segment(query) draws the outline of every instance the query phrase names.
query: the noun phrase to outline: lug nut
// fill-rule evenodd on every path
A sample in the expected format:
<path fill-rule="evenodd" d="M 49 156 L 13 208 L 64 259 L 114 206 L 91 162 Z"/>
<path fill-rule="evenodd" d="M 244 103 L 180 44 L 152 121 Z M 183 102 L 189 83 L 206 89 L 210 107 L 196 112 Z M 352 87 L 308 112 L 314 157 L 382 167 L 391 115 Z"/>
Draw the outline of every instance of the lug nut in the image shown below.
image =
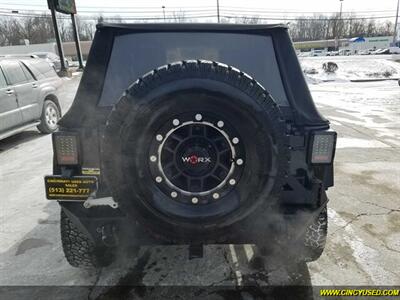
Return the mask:
<path fill-rule="evenodd" d="M 243 160 L 241 159 L 237 159 L 236 163 L 238 164 L 236 165 L 242 165 L 243 164 Z"/>
<path fill-rule="evenodd" d="M 239 143 L 239 139 L 236 137 L 235 136 L 232 140 L 233 144 L 238 144 Z"/>
<path fill-rule="evenodd" d="M 234 179 L 230 179 L 229 182 L 230 185 L 235 185 L 236 184 L 236 180 Z"/>
<path fill-rule="evenodd" d="M 174 119 L 172 123 L 173 123 L 174 126 L 178 126 L 180 123 L 181 122 L 177 119 Z"/>
<path fill-rule="evenodd" d="M 214 199 L 218 199 L 220 195 L 218 193 L 214 193 L 213 196 Z"/>
<path fill-rule="evenodd" d="M 171 196 L 172 198 L 176 198 L 178 196 L 177 192 L 173 191 L 172 193 L 171 191 Z"/>
<path fill-rule="evenodd" d="M 202 115 L 201 114 L 197 114 L 196 113 L 195 118 L 197 121 L 201 121 L 202 119 Z"/>
<path fill-rule="evenodd" d="M 197 204 L 198 202 L 198 198 L 197 197 L 193 197 L 192 200 L 192 201 L 193 204 Z"/>
<path fill-rule="evenodd" d="M 151 157 L 150 155 L 150 160 L 151 162 L 155 162 L 157 159 L 157 157 L 153 155 Z"/>
<path fill-rule="evenodd" d="M 162 181 L 162 177 L 158 176 L 156 178 L 156 182 L 159 183 L 163 182 Z"/>
<path fill-rule="evenodd" d="M 224 126 L 224 122 L 222 121 L 218 121 L 217 124 L 218 127 L 221 128 Z"/>
<path fill-rule="evenodd" d="M 162 141 L 163 140 L 163 136 L 159 134 L 156 136 L 156 140 L 158 141 Z"/>

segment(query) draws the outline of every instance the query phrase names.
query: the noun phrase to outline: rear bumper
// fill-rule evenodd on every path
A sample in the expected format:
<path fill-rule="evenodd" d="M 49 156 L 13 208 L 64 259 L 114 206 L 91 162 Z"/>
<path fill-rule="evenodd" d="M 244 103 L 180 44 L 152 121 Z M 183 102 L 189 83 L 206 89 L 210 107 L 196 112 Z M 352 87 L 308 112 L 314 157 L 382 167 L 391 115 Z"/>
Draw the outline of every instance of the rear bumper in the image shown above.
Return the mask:
<path fill-rule="evenodd" d="M 160 236 L 146 228 L 131 218 L 122 213 L 119 209 L 114 209 L 108 206 L 93 207 L 89 209 L 85 208 L 82 202 L 60 202 L 61 206 L 71 220 L 81 231 L 85 233 L 96 243 L 102 243 L 104 239 L 102 228 L 107 227 L 112 228 L 115 235 L 113 239 L 118 243 L 137 245 L 186 244 L 248 244 L 267 245 L 277 240 L 289 240 L 295 242 L 301 238 L 309 225 L 318 216 L 322 209 L 326 206 L 327 197 L 319 206 L 311 208 L 298 206 L 285 208 L 278 212 L 271 212 L 260 215 L 252 215 L 238 224 L 232 226 L 215 236 L 211 237 L 205 236 L 201 238 L 193 238 L 193 235 L 182 235 L 177 239 L 169 240 L 170 237 Z"/>

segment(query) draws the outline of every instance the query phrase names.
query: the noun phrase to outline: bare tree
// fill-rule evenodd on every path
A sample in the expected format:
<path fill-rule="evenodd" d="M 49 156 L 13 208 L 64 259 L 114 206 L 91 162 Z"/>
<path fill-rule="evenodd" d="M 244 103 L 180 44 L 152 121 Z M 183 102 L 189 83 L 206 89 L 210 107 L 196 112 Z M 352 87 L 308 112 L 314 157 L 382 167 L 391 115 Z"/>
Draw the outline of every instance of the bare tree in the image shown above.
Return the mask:
<path fill-rule="evenodd" d="M 171 17 L 172 22 L 182 23 L 186 21 L 185 12 L 181 10 L 179 11 L 173 11 L 172 14 L 172 19 Z"/>
<path fill-rule="evenodd" d="M 378 22 L 373 19 L 369 20 L 358 18 L 354 14 L 348 15 L 343 18 L 339 18 L 338 13 L 330 16 L 322 15 L 315 15 L 311 17 L 300 17 L 295 21 L 291 22 L 289 28 L 293 41 L 303 41 L 325 39 L 333 39 L 337 37 L 345 38 L 359 36 L 387 36 L 392 34 L 393 30 L 393 22 L 387 20 L 383 22 Z M 28 39 L 31 44 L 42 43 L 46 43 L 54 39 L 54 35 L 51 17 L 47 14 L 36 16 L 31 16 L 22 18 L 0 17 L 0 46 L 16 45 L 21 44 L 22 40 Z M 105 17 L 101 14 L 96 16 L 76 16 L 79 36 L 81 40 L 89 40 L 93 39 L 96 24 L 107 21 L 118 22 L 125 22 L 120 16 Z M 72 26 L 71 21 L 66 16 L 58 16 L 59 26 L 60 33 L 63 41 L 73 41 Z M 257 16 L 245 16 L 241 17 L 222 17 L 220 22 L 225 23 L 260 24 L 262 20 Z M 171 19 L 175 22 L 184 22 L 189 20 L 186 16 L 184 11 L 174 11 Z"/>
<path fill-rule="evenodd" d="M 240 24 L 257 24 L 261 23 L 260 20 L 261 19 L 257 16 L 254 16 L 250 17 L 243 17 L 235 19 L 235 23 Z"/>
<path fill-rule="evenodd" d="M 0 42 L 0 45 L 4 46 L 11 45 L 18 45 L 20 44 L 22 39 L 24 39 L 24 28 L 23 24 L 16 19 L 7 17 L 2 20 L 0 26 L 0 35 L 2 39 Z"/>
<path fill-rule="evenodd" d="M 335 14 L 329 17 L 318 15 L 311 17 L 302 17 L 290 24 L 290 33 L 294 41 L 301 41 L 325 39 L 346 38 L 358 36 L 382 36 L 391 35 L 393 31 L 393 23 L 389 21 L 381 22 L 377 22 L 373 19 L 369 20 L 358 18 L 354 15 L 349 15 L 344 18 L 339 18 L 339 14 Z"/>

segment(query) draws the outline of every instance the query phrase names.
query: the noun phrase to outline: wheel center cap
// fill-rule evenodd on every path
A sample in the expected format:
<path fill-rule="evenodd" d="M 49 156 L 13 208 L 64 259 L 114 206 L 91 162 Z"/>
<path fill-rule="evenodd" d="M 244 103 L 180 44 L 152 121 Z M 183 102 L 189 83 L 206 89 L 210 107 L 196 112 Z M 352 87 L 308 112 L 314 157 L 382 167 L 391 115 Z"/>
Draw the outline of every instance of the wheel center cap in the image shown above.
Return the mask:
<path fill-rule="evenodd" d="M 182 161 L 185 162 L 187 162 L 193 165 L 196 165 L 200 163 L 211 163 L 211 158 L 209 157 L 199 157 L 196 155 L 192 155 L 188 157 L 182 157 Z"/>
<path fill-rule="evenodd" d="M 178 168 L 184 173 L 193 176 L 202 176 L 209 172 L 213 169 L 214 165 L 217 155 L 215 147 L 205 139 L 197 137 L 195 138 L 190 138 L 186 141 L 182 143 L 180 147 L 178 147 L 177 164 Z"/>

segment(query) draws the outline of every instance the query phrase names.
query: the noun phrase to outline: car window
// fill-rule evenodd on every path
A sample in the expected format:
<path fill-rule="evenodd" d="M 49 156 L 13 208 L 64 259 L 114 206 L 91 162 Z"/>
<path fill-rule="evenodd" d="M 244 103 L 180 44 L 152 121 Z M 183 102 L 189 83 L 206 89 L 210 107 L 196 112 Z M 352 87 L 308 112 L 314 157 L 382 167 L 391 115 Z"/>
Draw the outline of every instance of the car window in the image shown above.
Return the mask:
<path fill-rule="evenodd" d="M 58 75 L 55 72 L 53 67 L 47 62 L 43 60 L 37 59 L 33 60 L 27 60 L 23 61 L 24 64 L 28 66 L 29 69 L 34 75 L 38 80 L 47 77 L 54 77 Z"/>
<path fill-rule="evenodd" d="M 32 74 L 30 70 L 28 70 L 28 69 L 22 62 L 21 65 L 23 71 L 25 75 L 25 76 L 29 82 L 34 81 L 35 81 L 35 79 Z"/>
<path fill-rule="evenodd" d="M 234 65 L 251 76 L 258 79 L 263 86 L 272 94 L 279 105 L 287 106 L 288 102 L 274 52 L 274 45 L 270 36 L 263 36 L 244 34 L 212 33 L 198 33 L 194 34 L 188 33 L 147 33 L 145 34 L 134 34 L 119 36 L 115 38 L 114 44 L 99 105 L 104 106 L 111 106 L 116 103 L 125 89 L 141 75 L 159 66 L 182 60 L 201 59 L 216 61 L 230 65 Z M 147 59 L 150 54 L 152 59 Z"/>
<path fill-rule="evenodd" d="M 3 73 L 0 67 L 0 89 L 7 87 L 7 84 Z"/>
<path fill-rule="evenodd" d="M 30 61 L 24 61 L 24 64 L 26 64 L 37 80 L 42 79 L 45 77 L 40 71 L 37 66 L 37 64 L 35 64 Z"/>
<path fill-rule="evenodd" d="M 28 82 L 28 80 L 24 73 L 23 69 L 18 61 L 7 61 L 7 62 L 3 64 L 3 68 L 10 84 L 18 84 Z"/>

